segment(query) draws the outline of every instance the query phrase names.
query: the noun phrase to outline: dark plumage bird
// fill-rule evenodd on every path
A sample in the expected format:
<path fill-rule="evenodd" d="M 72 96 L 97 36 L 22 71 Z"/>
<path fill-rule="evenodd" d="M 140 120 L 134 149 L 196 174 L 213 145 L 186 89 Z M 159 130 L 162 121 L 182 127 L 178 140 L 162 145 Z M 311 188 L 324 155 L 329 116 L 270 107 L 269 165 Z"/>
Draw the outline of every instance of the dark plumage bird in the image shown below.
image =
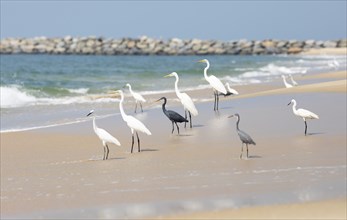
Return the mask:
<path fill-rule="evenodd" d="M 242 145 L 240 158 L 242 158 L 243 150 L 243 145 L 246 144 L 247 150 L 247 159 L 248 157 L 248 144 L 251 144 L 256 145 L 256 144 L 253 140 L 248 134 L 241 130 L 239 128 L 240 117 L 239 114 L 236 113 L 236 114 L 230 116 L 227 118 L 236 117 L 237 117 L 236 129 L 240 139 L 242 141 Z"/>
<path fill-rule="evenodd" d="M 172 134 L 174 131 L 174 124 L 175 122 L 177 129 L 179 135 L 179 128 L 177 124 L 177 123 L 188 122 L 190 122 L 182 116 L 176 112 L 171 110 L 166 110 L 165 104 L 166 106 L 167 101 L 166 97 L 163 97 L 159 99 L 156 101 L 164 100 L 164 104 L 163 102 L 162 107 L 163 112 L 169 119 L 172 123 Z"/>

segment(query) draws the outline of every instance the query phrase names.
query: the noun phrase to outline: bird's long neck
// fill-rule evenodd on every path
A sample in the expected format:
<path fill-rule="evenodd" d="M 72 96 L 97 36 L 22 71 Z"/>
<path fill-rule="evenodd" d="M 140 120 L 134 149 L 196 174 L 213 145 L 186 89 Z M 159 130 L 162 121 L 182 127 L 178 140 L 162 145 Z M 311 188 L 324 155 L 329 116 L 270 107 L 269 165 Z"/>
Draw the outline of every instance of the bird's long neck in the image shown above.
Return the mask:
<path fill-rule="evenodd" d="M 95 120 L 95 115 L 93 118 L 93 128 L 96 133 L 97 129 L 97 128 Z"/>
<path fill-rule="evenodd" d="M 128 86 L 129 88 L 129 90 L 132 95 L 133 93 L 133 91 L 130 85 Z"/>
<path fill-rule="evenodd" d="M 231 89 L 228 83 L 225 84 L 225 85 L 228 91 L 231 92 Z"/>
<path fill-rule="evenodd" d="M 297 105 L 296 101 L 294 101 L 293 104 L 292 108 L 294 113 L 298 112 L 297 111 L 296 107 Z"/>
<path fill-rule="evenodd" d="M 168 100 L 164 99 L 164 103 L 162 104 L 162 108 L 163 112 L 164 112 L 168 111 L 166 109 L 166 105 L 167 101 Z"/>
<path fill-rule="evenodd" d="M 241 130 L 239 128 L 240 117 L 238 116 L 237 116 L 237 120 L 236 125 L 237 130 Z"/>
<path fill-rule="evenodd" d="M 176 77 L 175 86 L 175 91 L 177 96 L 181 95 L 180 94 L 179 90 L 178 89 L 178 83 L 179 79 L 178 76 L 174 76 Z M 163 103 L 166 103 L 166 99 L 165 102 Z"/>
<path fill-rule="evenodd" d="M 124 96 L 121 92 L 121 99 L 119 105 L 120 112 L 123 119 L 124 121 L 127 116 L 124 111 L 123 106 Z"/>
<path fill-rule="evenodd" d="M 206 80 L 208 78 L 207 71 L 208 70 L 210 66 L 209 62 L 206 63 L 207 65 L 204 70 L 204 76 Z"/>
<path fill-rule="evenodd" d="M 286 80 L 284 76 L 283 79 L 283 81 L 286 86 L 288 86 L 289 85 Z"/>

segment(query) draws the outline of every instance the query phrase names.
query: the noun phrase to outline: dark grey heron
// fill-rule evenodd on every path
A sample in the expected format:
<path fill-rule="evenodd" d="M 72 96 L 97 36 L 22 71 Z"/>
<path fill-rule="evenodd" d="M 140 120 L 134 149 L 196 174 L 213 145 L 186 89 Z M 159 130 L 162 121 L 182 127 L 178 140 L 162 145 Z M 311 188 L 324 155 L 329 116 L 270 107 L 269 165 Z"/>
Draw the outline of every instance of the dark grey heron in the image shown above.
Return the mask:
<path fill-rule="evenodd" d="M 240 158 L 242 158 L 243 150 L 243 145 L 246 144 L 247 150 L 247 159 L 248 157 L 248 144 L 251 144 L 256 145 L 256 144 L 253 140 L 248 134 L 241 130 L 239 128 L 240 117 L 238 113 L 231 115 L 227 118 L 236 117 L 237 117 L 236 128 L 238 134 L 241 141 L 242 141 L 242 145 Z"/>
<path fill-rule="evenodd" d="M 178 123 L 187 122 L 189 121 L 178 113 L 174 111 L 170 110 L 166 110 L 166 105 L 167 101 L 166 97 L 161 97 L 161 98 L 156 101 L 164 100 L 164 104 L 163 102 L 162 107 L 163 112 L 169 119 L 172 123 L 172 134 L 174 131 L 174 124 L 176 124 L 177 130 L 179 135 L 179 128 L 177 124 Z"/>

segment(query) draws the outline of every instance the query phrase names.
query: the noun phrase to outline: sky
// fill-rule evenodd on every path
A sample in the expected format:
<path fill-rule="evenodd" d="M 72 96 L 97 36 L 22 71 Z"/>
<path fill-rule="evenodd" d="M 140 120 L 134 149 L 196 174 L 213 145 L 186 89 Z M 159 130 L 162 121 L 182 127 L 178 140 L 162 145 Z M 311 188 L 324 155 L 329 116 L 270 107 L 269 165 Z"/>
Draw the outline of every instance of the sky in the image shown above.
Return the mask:
<path fill-rule="evenodd" d="M 84 1 L 48 0 L 44 1 L 16 0 L 0 0 L 1 10 L 1 31 L 0 35 L 1 39 L 9 37 L 36 37 L 40 36 L 53 37 L 63 37 L 68 35 L 76 37 L 93 36 L 109 38 L 135 37 L 146 36 L 159 39 L 179 38 L 184 39 L 198 38 L 206 40 L 210 39 L 219 40 L 237 40 L 241 39 L 256 40 L 272 39 L 301 40 L 311 39 L 316 40 L 331 40 L 347 38 L 346 21 L 347 0 L 293 1 L 202 1 L 111 1 Z"/>

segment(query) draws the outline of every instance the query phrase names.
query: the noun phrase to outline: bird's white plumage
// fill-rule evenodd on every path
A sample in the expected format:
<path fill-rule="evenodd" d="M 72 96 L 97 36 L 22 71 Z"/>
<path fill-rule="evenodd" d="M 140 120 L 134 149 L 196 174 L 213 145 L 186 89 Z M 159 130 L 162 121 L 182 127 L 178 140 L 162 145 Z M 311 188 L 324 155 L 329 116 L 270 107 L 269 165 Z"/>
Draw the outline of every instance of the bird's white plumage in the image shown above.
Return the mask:
<path fill-rule="evenodd" d="M 95 120 L 95 116 L 93 116 L 93 129 L 96 134 L 101 141 L 102 141 L 104 146 L 108 143 L 112 143 L 117 145 L 119 146 L 121 145 L 119 141 L 114 137 L 106 131 L 104 129 L 97 127 Z M 93 114 L 94 110 L 91 110 L 88 116 L 92 114 Z"/>
<path fill-rule="evenodd" d="M 207 59 L 204 59 L 199 61 L 199 62 L 203 62 L 207 64 L 207 65 L 204 70 L 204 76 L 205 78 L 213 88 L 215 90 L 224 94 L 228 94 L 227 93 L 226 89 L 223 84 L 216 76 L 212 75 L 208 76 L 207 74 L 207 70 L 208 70 L 210 65 L 208 60 Z"/>
<path fill-rule="evenodd" d="M 128 86 L 130 92 L 134 99 L 138 102 L 138 101 L 145 102 L 146 102 L 146 101 L 141 94 L 138 93 L 133 91 L 131 85 L 128 83 L 125 85 Z"/>
<path fill-rule="evenodd" d="M 173 76 L 176 78 L 175 85 L 175 91 L 177 96 L 180 100 L 185 109 L 189 111 L 193 116 L 197 116 L 198 115 L 198 111 L 195 106 L 193 101 L 189 95 L 185 93 L 179 91 L 178 87 L 178 83 L 179 79 L 178 74 L 175 72 L 172 73 L 166 76 Z"/>
<path fill-rule="evenodd" d="M 286 81 L 286 79 L 284 75 L 283 75 L 280 76 L 282 77 L 285 87 L 287 88 L 291 88 L 294 86 L 290 84 Z"/>
<path fill-rule="evenodd" d="M 187 109 L 193 116 L 197 116 L 198 115 L 198 111 L 195 106 L 191 98 L 185 93 L 179 93 L 181 94 L 177 95 L 179 98 L 181 102 L 185 109 Z"/>
<path fill-rule="evenodd" d="M 304 122 L 307 119 L 319 119 L 319 116 L 316 114 L 308 110 L 300 108 L 301 109 L 296 109 L 296 104 L 297 106 L 296 100 L 292 99 L 290 103 L 294 104 L 293 105 L 292 110 L 293 108 L 293 113 L 298 116 L 303 118 Z"/>
<path fill-rule="evenodd" d="M 147 135 L 151 135 L 151 133 L 147 127 L 140 121 L 134 117 L 129 115 L 126 115 L 124 111 L 122 103 L 123 103 L 124 99 L 124 95 L 122 90 L 118 90 L 117 92 L 119 92 L 121 96 L 121 99 L 119 105 L 120 111 L 123 119 L 127 124 L 129 128 L 131 128 L 132 133 L 133 133 L 135 129 L 135 131 L 139 131 L 147 134 Z"/>
<path fill-rule="evenodd" d="M 304 120 L 307 119 L 319 119 L 319 116 L 310 111 L 309 111 L 305 109 L 300 109 L 302 108 L 298 109 L 293 113 L 296 115 L 303 118 Z"/>
<path fill-rule="evenodd" d="M 225 84 L 225 86 L 230 93 L 237 95 L 239 94 L 236 90 L 231 88 L 228 82 Z"/>
<path fill-rule="evenodd" d="M 140 131 L 147 134 L 147 135 L 151 135 L 151 133 L 147 127 L 140 121 L 134 117 L 129 115 L 127 115 L 125 119 L 124 117 L 123 119 L 131 129 L 133 129 L 132 131 L 133 133 L 133 130 L 138 131 Z"/>
<path fill-rule="evenodd" d="M 205 78 L 213 88 L 219 92 L 224 93 L 222 94 L 227 94 L 226 88 L 225 88 L 223 84 L 218 78 L 213 75 L 212 75 L 205 77 Z"/>
<path fill-rule="evenodd" d="M 104 149 L 104 155 L 103 160 L 104 160 L 108 158 L 109 150 L 108 145 L 106 144 L 111 143 L 119 146 L 121 145 L 119 141 L 114 137 L 102 128 L 98 128 L 95 121 L 95 116 L 93 116 L 93 129 L 95 133 L 102 142 Z M 94 110 L 91 110 L 87 116 L 87 117 L 93 114 Z"/>
<path fill-rule="evenodd" d="M 97 132 L 96 130 L 95 132 L 101 141 L 103 141 L 103 145 L 105 145 L 107 143 L 112 143 L 119 146 L 121 145 L 119 141 L 114 137 L 106 131 L 104 129 L 98 128 Z"/>

